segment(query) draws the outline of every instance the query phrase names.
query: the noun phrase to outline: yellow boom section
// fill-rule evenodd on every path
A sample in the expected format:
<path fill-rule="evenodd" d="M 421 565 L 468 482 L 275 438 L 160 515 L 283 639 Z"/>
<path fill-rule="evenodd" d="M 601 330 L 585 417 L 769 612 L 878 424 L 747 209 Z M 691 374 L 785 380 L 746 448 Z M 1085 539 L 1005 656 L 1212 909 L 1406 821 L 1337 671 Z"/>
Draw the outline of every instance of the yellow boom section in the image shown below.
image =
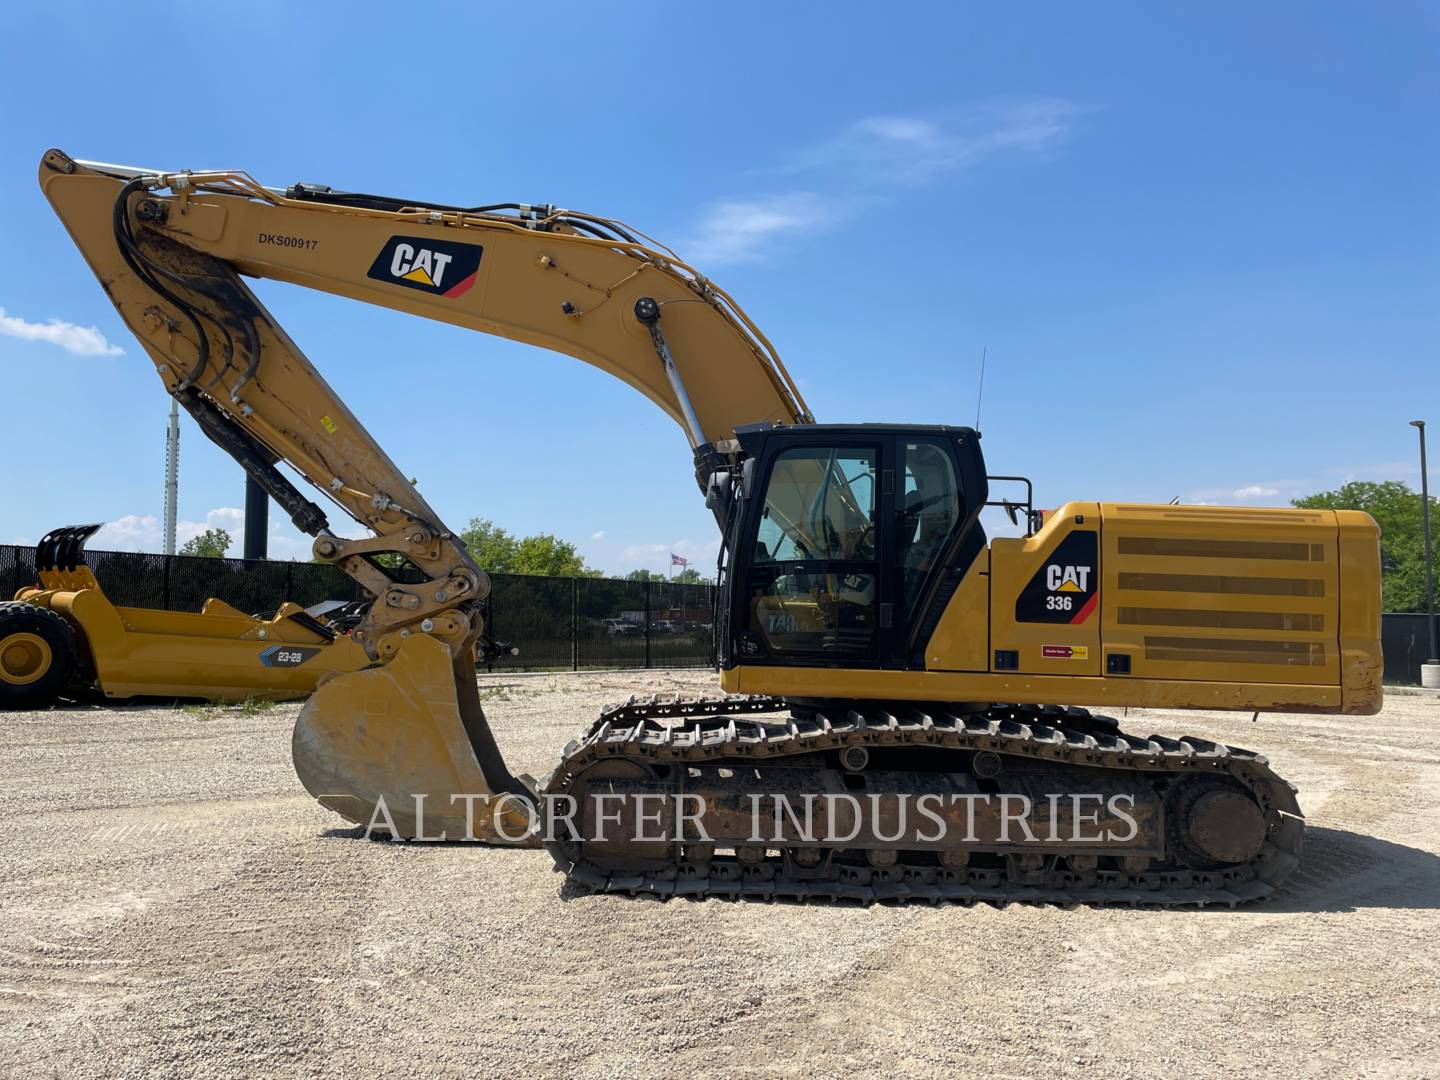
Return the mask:
<path fill-rule="evenodd" d="M 645 328 L 632 312 L 636 300 L 647 295 L 661 304 L 667 336 L 708 442 L 728 439 L 735 424 L 754 422 L 798 423 L 812 419 L 802 396 L 767 339 L 724 291 L 661 246 L 592 237 L 558 224 L 547 231 L 545 219 L 521 221 L 462 211 L 387 211 L 290 199 L 238 172 L 165 173 L 163 179 L 181 186 L 179 195 L 147 197 L 166 206 L 163 221 L 151 220 L 144 227 L 222 261 L 241 275 L 284 281 L 565 353 L 606 371 L 637 388 L 680 423 L 682 412 Z M 109 218 L 120 185 L 144 170 L 80 163 L 52 150 L 41 163 L 40 184 L 97 273 L 122 273 L 119 255 L 108 250 Z M 156 333 L 112 291 L 122 316 L 147 346 Z M 454 380 L 420 366 L 415 380 L 423 384 Z M 552 219 L 608 220 L 557 210 Z M 454 245 L 477 248 L 473 267 Z"/>

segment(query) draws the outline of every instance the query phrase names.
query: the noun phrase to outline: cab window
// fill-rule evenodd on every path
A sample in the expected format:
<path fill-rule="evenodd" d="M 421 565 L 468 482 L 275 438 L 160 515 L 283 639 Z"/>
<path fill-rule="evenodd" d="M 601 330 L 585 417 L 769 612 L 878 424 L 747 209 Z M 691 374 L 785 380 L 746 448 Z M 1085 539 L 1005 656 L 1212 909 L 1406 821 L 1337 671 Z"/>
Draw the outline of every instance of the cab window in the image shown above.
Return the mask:
<path fill-rule="evenodd" d="M 877 451 L 873 448 L 790 448 L 777 456 L 772 466 L 756 533 L 747 592 L 749 641 L 770 656 L 861 656 L 874 654 L 877 630 L 876 609 L 878 579 L 876 518 L 877 484 Z"/>
<path fill-rule="evenodd" d="M 900 495 L 897 547 L 901 567 L 903 611 L 913 615 L 924 582 L 944 550 L 947 539 L 960 521 L 960 503 L 955 468 L 947 447 L 938 441 L 921 441 L 904 443 L 903 464 L 903 489 Z"/>

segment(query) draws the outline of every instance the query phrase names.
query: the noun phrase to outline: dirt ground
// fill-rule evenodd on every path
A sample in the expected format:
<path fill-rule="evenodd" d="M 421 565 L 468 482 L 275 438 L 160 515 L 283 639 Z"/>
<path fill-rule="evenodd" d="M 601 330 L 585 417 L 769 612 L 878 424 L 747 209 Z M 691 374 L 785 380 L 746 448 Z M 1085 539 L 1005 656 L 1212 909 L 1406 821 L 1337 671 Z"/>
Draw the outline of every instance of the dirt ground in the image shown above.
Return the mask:
<path fill-rule="evenodd" d="M 376 843 L 357 839 L 302 791 L 288 761 L 295 708 L 80 708 L 0 716 L 0 1074 L 31 1077 L 375 1075 L 474 1076 L 782 1075 L 1207 1076 L 1433 1076 L 1440 1072 L 1440 698 L 1393 694 L 1378 718 L 1130 714 L 1127 729 L 1194 734 L 1260 749 L 1299 787 L 1310 825 L 1303 864 L 1277 898 L 1251 909 L 1181 912 L 973 906 L 845 908 L 718 901 L 660 901 L 574 894 L 542 852 Z M 483 679 L 488 713 L 514 769 L 544 776 L 560 747 L 603 704 L 644 688 L 711 689 L 705 672 Z"/>

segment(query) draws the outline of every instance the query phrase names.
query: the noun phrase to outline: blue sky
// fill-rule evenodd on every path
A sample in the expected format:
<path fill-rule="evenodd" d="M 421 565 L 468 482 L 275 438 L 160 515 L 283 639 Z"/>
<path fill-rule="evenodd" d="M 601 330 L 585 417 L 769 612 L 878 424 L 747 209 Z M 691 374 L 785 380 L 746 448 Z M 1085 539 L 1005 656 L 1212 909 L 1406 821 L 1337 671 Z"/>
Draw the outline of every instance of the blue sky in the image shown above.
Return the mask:
<path fill-rule="evenodd" d="M 1440 400 L 1440 15 L 1421 4 L 993 5 L 821 5 L 550 4 L 528 8 L 346 6 L 343 19 L 320 6 L 60 5 L 12 3 L 0 49 L 0 192 L 7 210 L 0 274 L 0 391 L 11 458 L 0 540 L 29 542 L 60 523 L 114 522 L 92 545 L 158 549 L 166 399 L 154 374 L 42 199 L 34 177 L 43 150 L 160 168 L 243 168 L 272 186 L 302 181 L 445 202 L 544 201 L 618 217 L 669 243 L 732 292 L 773 340 L 821 421 L 973 422 L 980 350 L 989 348 L 982 426 L 990 471 L 1031 475 L 1041 506 L 1072 498 L 1270 504 L 1356 478 L 1418 481 L 1412 420 Z M 557 532 L 607 571 L 663 567 L 672 549 L 708 565 L 715 547 L 680 430 L 635 392 L 570 358 L 264 281 L 261 296 L 451 525 L 484 515 L 517 532 Z M 242 476 L 185 420 L 179 513 L 187 528 L 237 523 Z M 273 529 L 273 555 L 309 552 L 289 526 Z M 381 405 L 426 398 L 423 427 Z M 449 391 L 437 397 L 414 379 L 419 357 Z"/>

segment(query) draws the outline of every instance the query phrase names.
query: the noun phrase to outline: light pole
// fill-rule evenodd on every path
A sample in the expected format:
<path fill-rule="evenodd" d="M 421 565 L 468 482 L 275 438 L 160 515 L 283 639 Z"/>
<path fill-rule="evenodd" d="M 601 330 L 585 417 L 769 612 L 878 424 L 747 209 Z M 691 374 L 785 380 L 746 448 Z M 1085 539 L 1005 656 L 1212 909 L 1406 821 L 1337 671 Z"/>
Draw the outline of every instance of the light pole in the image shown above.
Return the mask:
<path fill-rule="evenodd" d="M 177 513 L 179 441 L 178 400 L 171 396 L 166 436 L 165 467 L 164 535 L 165 554 L 173 556 L 176 552 L 176 523 Z"/>
<path fill-rule="evenodd" d="M 1440 649 L 1437 645 L 1437 632 L 1435 615 L 1432 542 L 1430 524 L 1427 465 L 1426 461 L 1425 420 L 1412 420 L 1410 424 L 1419 430 L 1422 495 L 1422 523 L 1426 577 L 1427 621 L 1429 636 L 1429 659 L 1422 669 L 1422 685 L 1429 687 L 1440 687 Z"/>

